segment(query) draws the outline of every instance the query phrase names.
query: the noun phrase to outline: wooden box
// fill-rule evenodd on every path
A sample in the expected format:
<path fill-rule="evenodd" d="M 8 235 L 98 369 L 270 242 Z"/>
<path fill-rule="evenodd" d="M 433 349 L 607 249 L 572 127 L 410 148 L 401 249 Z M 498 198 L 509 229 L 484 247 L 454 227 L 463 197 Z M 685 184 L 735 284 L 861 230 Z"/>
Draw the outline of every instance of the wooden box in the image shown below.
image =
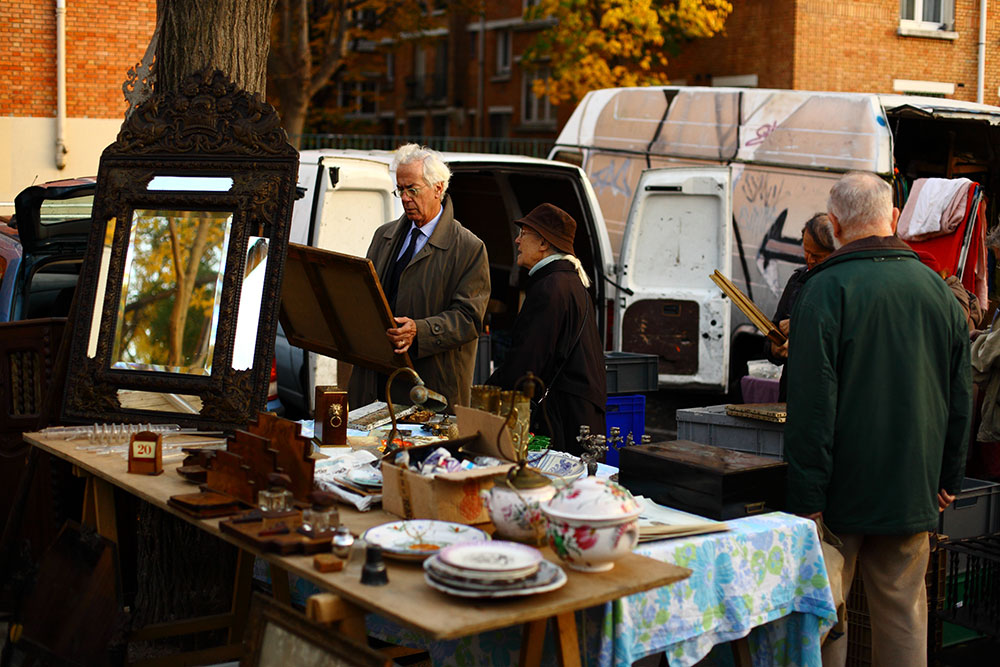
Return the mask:
<path fill-rule="evenodd" d="M 512 464 L 506 463 L 496 466 L 426 476 L 399 466 L 393 462 L 395 454 L 391 454 L 382 459 L 383 491 L 382 505 L 385 510 L 402 518 L 434 519 L 466 524 L 487 523 L 491 518 L 479 492 L 492 488 L 496 477 L 508 471 Z M 420 461 L 438 448 L 443 447 L 463 458 L 481 454 L 508 461 L 513 458 L 513 451 L 506 428 L 500 435 L 504 420 L 488 413 L 456 405 L 460 438 L 409 448 L 410 463 Z"/>
<path fill-rule="evenodd" d="M 682 440 L 622 448 L 620 452 L 619 482 L 635 495 L 641 495 L 661 504 L 717 520 L 733 519 L 768 511 L 784 510 L 785 501 L 787 464 L 779 460 Z"/>

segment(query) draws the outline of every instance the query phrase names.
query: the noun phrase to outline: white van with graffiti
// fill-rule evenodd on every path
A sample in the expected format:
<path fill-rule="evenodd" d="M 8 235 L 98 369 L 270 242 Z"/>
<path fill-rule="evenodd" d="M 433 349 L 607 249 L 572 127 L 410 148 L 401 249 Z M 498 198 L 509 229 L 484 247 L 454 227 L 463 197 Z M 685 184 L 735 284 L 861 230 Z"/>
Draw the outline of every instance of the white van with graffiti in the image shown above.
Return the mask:
<path fill-rule="evenodd" d="M 693 87 L 612 88 L 591 92 L 581 102 L 558 137 L 550 158 L 583 167 L 599 200 L 616 264 L 618 288 L 612 332 L 612 349 L 658 354 L 660 386 L 686 386 L 725 390 L 730 379 L 746 374 L 745 361 L 760 356 L 762 339 L 738 309 L 727 302 L 708 276 L 716 269 L 727 275 L 769 316 L 788 277 L 804 260 L 800 245 L 802 226 L 813 213 L 825 210 L 829 186 L 847 170 L 869 170 L 892 181 L 900 200 L 916 177 L 967 177 L 982 184 L 986 194 L 989 225 L 994 225 L 1000 175 L 1000 108 L 939 98 L 871 94 Z"/>

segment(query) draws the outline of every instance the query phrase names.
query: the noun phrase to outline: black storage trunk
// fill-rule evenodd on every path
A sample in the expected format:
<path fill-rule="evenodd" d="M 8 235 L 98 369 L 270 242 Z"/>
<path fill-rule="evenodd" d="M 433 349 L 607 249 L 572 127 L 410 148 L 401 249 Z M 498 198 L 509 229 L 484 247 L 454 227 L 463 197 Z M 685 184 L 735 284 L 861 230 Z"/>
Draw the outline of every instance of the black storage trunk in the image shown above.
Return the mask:
<path fill-rule="evenodd" d="M 625 447 L 620 452 L 619 483 L 634 494 L 644 496 L 660 504 L 718 520 L 738 518 L 767 511 L 784 510 L 785 502 L 787 464 L 779 460 L 682 440 Z"/>

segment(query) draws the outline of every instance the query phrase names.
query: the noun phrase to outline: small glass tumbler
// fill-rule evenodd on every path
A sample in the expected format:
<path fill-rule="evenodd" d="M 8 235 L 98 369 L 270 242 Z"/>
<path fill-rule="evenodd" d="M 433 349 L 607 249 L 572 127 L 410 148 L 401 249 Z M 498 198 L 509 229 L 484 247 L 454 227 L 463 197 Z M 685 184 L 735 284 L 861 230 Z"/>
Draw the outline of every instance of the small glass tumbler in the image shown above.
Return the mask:
<path fill-rule="evenodd" d="M 262 490 L 258 492 L 258 505 L 263 512 L 285 512 L 292 508 L 293 496 L 291 492 L 286 489 L 280 488 L 271 488 L 273 489 Z"/>
<path fill-rule="evenodd" d="M 314 508 L 304 509 L 302 513 L 303 519 L 303 529 L 310 530 L 314 533 L 322 533 L 330 530 L 330 522 L 332 511 L 327 508 Z"/>

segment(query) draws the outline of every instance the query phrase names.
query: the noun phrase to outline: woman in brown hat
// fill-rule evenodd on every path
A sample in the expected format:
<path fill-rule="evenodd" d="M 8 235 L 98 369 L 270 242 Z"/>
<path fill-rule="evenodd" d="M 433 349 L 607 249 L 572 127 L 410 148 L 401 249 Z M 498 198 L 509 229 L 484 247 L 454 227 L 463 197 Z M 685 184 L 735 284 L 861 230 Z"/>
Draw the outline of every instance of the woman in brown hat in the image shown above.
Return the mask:
<path fill-rule="evenodd" d="M 514 323 L 511 348 L 502 364 L 489 379 L 488 384 L 510 389 L 530 370 L 544 381 L 547 391 L 541 402 L 553 430 L 549 433 L 540 408 L 533 409 L 532 426 L 535 433 L 550 436 L 552 448 L 579 454 L 583 450 L 576 439 L 581 425 L 588 425 L 594 434 L 605 434 L 606 381 L 603 350 L 595 318 L 595 306 L 587 290 L 590 282 L 573 250 L 576 222 L 568 213 L 551 204 L 542 204 L 514 223 L 521 228 L 515 242 L 518 249 L 517 264 L 529 270 L 529 279 L 524 301 Z"/>

